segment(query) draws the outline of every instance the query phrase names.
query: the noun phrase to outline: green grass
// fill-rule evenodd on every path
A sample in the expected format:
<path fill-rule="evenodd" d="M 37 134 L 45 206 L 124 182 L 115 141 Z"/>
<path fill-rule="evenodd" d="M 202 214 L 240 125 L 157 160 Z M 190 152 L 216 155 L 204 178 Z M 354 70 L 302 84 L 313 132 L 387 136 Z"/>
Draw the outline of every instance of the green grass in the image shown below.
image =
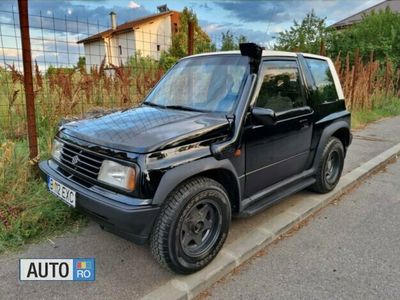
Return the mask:
<path fill-rule="evenodd" d="M 6 217 L 7 223 L 0 224 L 0 253 L 17 249 L 29 242 L 36 242 L 65 232 L 76 231 L 86 223 L 86 218 L 49 194 L 44 186 L 43 182 L 35 180 L 31 180 L 26 183 L 30 186 L 22 193 L 14 193 L 15 197 L 11 200 L 9 199 L 5 204 L 0 202 L 1 210 L 9 213 Z"/>
<path fill-rule="evenodd" d="M 371 110 L 364 110 L 352 111 L 352 128 L 361 128 L 365 126 L 369 123 L 374 122 L 383 118 L 391 117 L 395 116 L 400 115 L 400 98 L 392 96 L 376 96 L 373 101 L 374 104 Z"/>
<path fill-rule="evenodd" d="M 86 223 L 86 218 L 77 211 L 72 209 L 48 193 L 44 182 L 31 174 L 28 162 L 27 150 L 27 145 L 25 141 L 21 141 L 14 143 L 9 141 L 2 143 L 6 140 L 0 138 L 0 253 L 17 249 L 29 242 L 35 242 L 69 231 L 77 230 Z M 46 143 L 41 139 L 41 148 L 47 149 Z M 44 158 L 49 154 L 44 150 Z"/>

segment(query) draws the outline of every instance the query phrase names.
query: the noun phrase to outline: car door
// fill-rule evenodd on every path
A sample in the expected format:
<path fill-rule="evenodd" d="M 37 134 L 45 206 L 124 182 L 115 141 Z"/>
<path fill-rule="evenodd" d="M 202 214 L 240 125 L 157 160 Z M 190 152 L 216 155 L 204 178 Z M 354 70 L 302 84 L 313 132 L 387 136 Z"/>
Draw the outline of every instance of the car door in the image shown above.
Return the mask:
<path fill-rule="evenodd" d="M 246 181 L 245 196 L 248 197 L 278 182 L 303 171 L 309 155 L 312 135 L 312 122 L 313 112 L 311 108 L 307 106 L 306 96 L 302 78 L 296 58 L 280 58 L 263 61 L 256 93 L 258 93 L 254 106 L 275 111 L 276 121 L 274 125 L 264 125 L 256 124 L 250 113 L 247 121 L 244 136 L 246 151 Z"/>

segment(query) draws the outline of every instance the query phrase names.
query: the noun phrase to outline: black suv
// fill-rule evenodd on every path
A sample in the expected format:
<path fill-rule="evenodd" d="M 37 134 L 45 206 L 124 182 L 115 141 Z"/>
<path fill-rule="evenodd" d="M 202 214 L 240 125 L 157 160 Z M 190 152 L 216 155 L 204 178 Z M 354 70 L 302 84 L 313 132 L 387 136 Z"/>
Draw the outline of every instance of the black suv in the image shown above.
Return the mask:
<path fill-rule="evenodd" d="M 40 162 L 40 169 L 50 191 L 68 204 L 90 215 L 105 229 L 123 236 L 137 243 L 149 243 L 154 257 L 164 266 L 178 273 L 187 274 L 201 269 L 213 260 L 226 240 L 232 216 L 250 216 L 270 206 L 286 196 L 308 187 L 320 193 L 330 192 L 339 181 L 347 148 L 351 142 L 350 114 L 346 109 L 342 90 L 332 62 L 329 58 L 308 54 L 266 51 L 254 44 L 240 44 L 240 51 L 212 53 L 192 56 L 181 59 L 156 85 L 140 107 L 120 111 L 99 117 L 67 123 L 60 128 L 54 141 L 51 160 Z"/>

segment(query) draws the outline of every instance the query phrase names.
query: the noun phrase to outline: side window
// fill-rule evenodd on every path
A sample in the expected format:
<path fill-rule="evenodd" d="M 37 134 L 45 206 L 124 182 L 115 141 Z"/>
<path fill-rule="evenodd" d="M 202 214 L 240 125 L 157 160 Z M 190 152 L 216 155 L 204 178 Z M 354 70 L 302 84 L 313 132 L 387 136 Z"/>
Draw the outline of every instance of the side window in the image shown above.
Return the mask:
<path fill-rule="evenodd" d="M 306 58 L 306 61 L 314 80 L 315 84 L 316 84 L 318 101 L 320 103 L 326 102 L 330 102 L 338 100 L 338 97 L 336 89 L 328 62 L 324 60 L 311 58 Z"/>
<path fill-rule="evenodd" d="M 278 112 L 289 110 L 294 108 L 303 107 L 305 103 L 301 88 L 301 83 L 298 66 L 296 61 L 285 61 L 268 61 L 263 63 L 263 81 L 256 103 L 256 107 L 268 108 Z"/>

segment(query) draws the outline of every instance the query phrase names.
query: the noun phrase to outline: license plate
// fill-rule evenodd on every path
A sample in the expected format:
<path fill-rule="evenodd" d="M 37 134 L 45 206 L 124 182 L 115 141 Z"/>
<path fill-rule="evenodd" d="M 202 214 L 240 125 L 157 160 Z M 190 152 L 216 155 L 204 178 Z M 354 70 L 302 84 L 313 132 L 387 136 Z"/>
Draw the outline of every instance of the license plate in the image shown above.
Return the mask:
<path fill-rule="evenodd" d="M 49 191 L 55 195 L 68 205 L 74 207 L 76 206 L 76 192 L 70 189 L 52 178 L 49 177 L 48 182 L 48 187 Z"/>

